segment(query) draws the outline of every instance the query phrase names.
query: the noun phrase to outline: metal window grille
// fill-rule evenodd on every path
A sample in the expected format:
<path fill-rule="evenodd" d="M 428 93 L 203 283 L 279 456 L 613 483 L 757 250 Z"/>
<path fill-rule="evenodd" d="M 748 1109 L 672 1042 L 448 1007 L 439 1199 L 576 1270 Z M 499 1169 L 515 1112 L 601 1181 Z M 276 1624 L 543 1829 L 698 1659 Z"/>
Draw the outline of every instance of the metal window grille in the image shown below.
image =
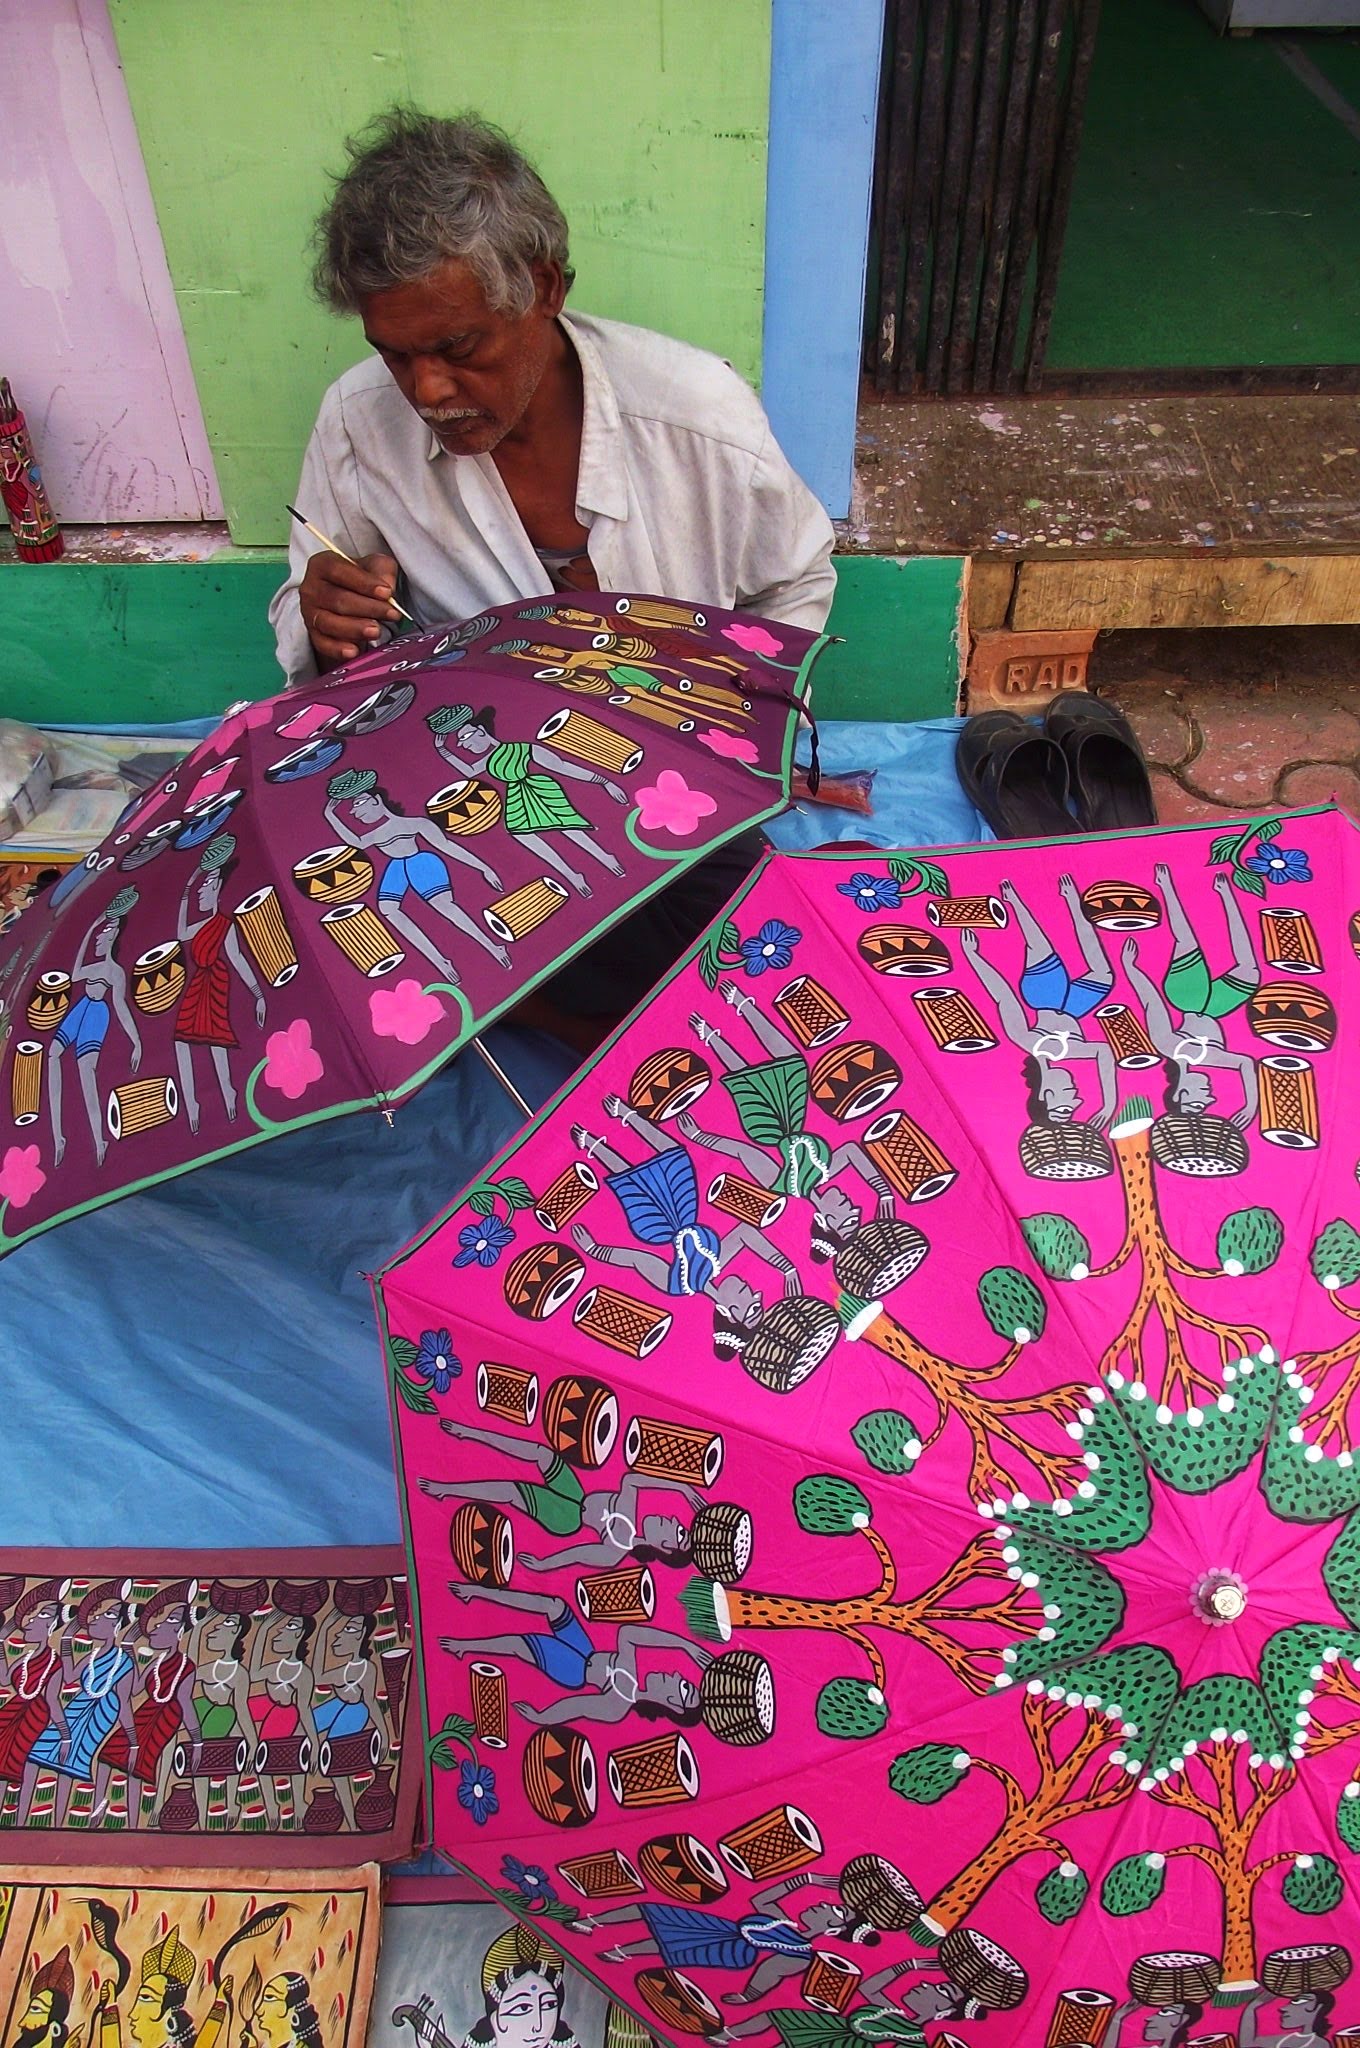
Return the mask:
<path fill-rule="evenodd" d="M 1101 0 L 888 0 L 876 151 L 864 367 L 878 392 L 1006 392 L 1037 389 L 1043 369 Z"/>

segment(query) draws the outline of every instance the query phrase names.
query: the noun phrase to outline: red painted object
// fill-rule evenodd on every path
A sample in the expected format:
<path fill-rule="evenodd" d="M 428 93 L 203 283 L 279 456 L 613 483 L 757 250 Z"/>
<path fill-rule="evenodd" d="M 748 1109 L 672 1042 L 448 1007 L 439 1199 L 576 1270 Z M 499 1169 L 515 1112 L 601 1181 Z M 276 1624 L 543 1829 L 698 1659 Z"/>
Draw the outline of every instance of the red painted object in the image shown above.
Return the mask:
<path fill-rule="evenodd" d="M 44 488 L 24 416 L 14 400 L 8 379 L 0 378 L 0 493 L 9 517 L 17 554 L 21 560 L 39 562 L 56 560 L 63 554 L 64 540 Z"/>

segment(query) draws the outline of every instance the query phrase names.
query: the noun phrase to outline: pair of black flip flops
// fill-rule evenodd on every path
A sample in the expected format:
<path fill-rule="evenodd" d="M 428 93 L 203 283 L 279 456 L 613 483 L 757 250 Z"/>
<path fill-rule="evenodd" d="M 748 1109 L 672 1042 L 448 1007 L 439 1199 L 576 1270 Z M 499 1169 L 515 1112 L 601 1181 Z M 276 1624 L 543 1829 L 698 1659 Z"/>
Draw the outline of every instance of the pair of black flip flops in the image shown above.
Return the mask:
<path fill-rule="evenodd" d="M 1156 824 L 1156 812 L 1145 760 L 1130 724 L 1113 705 L 1074 690 L 1056 697 L 1040 725 L 1007 711 L 986 712 L 969 720 L 960 736 L 955 760 L 961 787 L 1001 839 L 1071 837 L 1074 833 L 1125 830 Z"/>

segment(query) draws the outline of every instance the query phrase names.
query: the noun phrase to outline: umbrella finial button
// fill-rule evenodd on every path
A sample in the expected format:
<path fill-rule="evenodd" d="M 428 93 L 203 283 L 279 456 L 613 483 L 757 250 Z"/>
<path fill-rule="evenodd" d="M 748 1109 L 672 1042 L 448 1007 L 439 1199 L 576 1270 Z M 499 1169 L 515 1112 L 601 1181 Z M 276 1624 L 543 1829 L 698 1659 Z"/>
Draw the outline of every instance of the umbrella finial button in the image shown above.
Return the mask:
<path fill-rule="evenodd" d="M 1218 1569 L 1205 1573 L 1192 1588 L 1191 1604 L 1202 1620 L 1213 1626 L 1221 1626 L 1237 1622 L 1246 1611 L 1248 1602 L 1245 1582 L 1234 1572 Z"/>

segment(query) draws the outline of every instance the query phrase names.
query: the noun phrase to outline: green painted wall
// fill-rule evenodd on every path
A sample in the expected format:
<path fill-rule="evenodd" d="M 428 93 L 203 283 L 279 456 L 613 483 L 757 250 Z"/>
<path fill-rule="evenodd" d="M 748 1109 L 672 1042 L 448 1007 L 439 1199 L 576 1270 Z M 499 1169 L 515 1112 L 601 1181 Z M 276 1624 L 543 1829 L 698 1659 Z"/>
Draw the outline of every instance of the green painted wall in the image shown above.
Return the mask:
<path fill-rule="evenodd" d="M 750 378 L 759 374 L 771 3 L 767 0 L 370 0 L 109 0 L 231 530 L 242 545 L 280 541 L 305 439 L 324 386 L 364 352 L 356 324 L 326 314 L 307 295 L 307 237 L 347 134 L 393 100 L 408 99 L 441 113 L 475 107 L 510 129 L 536 162 L 570 219 L 578 306 L 654 327 L 725 354 Z"/>
<path fill-rule="evenodd" d="M 260 550 L 199 563 L 24 565 L 0 560 L 0 605 L 8 643 L 24 653 L 0 678 L 0 715 L 37 722 L 136 723 L 212 714 L 234 700 L 264 696 L 280 684 L 265 608 L 283 573 L 281 554 Z M 838 557 L 838 594 L 830 625 L 846 642 L 827 650 L 817 668 L 817 710 L 821 717 L 911 720 L 953 714 L 958 672 L 956 633 L 963 563 L 952 558 L 910 558 Z"/>
<path fill-rule="evenodd" d="M 816 670 L 816 706 L 820 716 L 834 718 L 913 720 L 954 715 L 961 671 L 958 638 L 963 563 L 959 558 L 846 556 L 836 557 L 838 586 L 828 630 L 844 637 L 844 644 L 827 649 Z"/>
<path fill-rule="evenodd" d="M 1220 38 L 1193 0 L 1104 0 L 1047 360 L 1050 370 L 1356 362 L 1360 358 L 1360 140 L 1286 68 L 1277 37 Z M 1360 51 L 1332 37 L 1303 36 L 1307 55 L 1360 112 Z"/>

